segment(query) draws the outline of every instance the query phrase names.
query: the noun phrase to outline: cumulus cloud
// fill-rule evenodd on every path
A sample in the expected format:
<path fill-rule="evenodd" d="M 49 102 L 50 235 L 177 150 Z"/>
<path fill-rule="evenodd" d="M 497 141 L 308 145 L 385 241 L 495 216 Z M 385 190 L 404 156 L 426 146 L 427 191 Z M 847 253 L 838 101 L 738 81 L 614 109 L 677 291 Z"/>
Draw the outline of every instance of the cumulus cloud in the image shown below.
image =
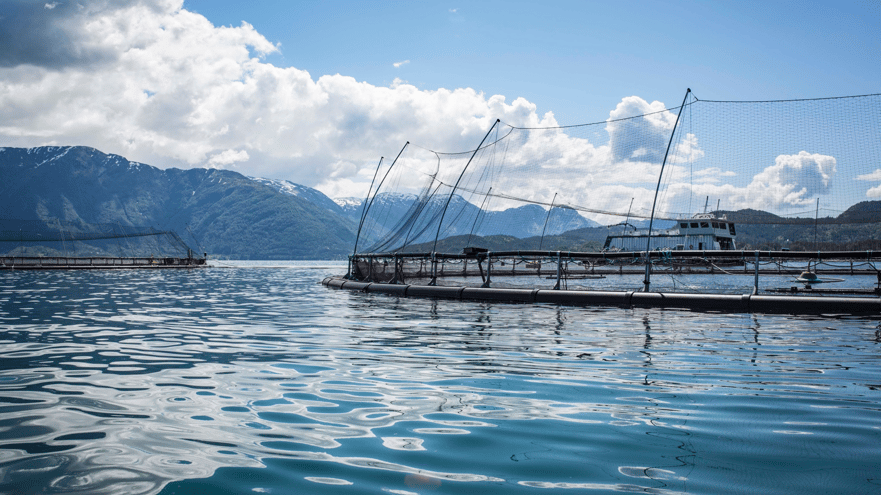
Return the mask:
<path fill-rule="evenodd" d="M 670 185 L 665 199 L 666 203 L 662 208 L 689 214 L 681 205 L 687 204 L 689 196 L 702 199 L 706 196 L 722 200 L 724 209 L 736 209 L 754 208 L 784 214 L 792 208 L 800 209 L 813 205 L 817 197 L 831 192 L 836 172 L 837 159 L 831 156 L 801 151 L 797 154 L 777 156 L 774 163 L 753 176 L 749 183 L 740 187 L 727 183 L 720 184 L 716 177 L 735 177 L 732 171 L 723 171 L 715 167 L 700 170 L 694 174 L 694 182 L 689 184 L 681 182 Z"/>
<path fill-rule="evenodd" d="M 538 114 L 536 105 L 525 99 L 483 94 L 471 88 L 422 90 L 398 78 L 388 87 L 375 86 L 340 74 L 316 77 L 294 67 L 282 68 L 266 63 L 262 57 L 279 49 L 247 23 L 232 27 L 216 27 L 202 16 L 185 10 L 181 0 L 85 0 L 59 3 L 49 10 L 43 2 L 14 0 L 0 27 L 0 138 L 7 146 L 86 145 L 155 166 L 234 168 L 248 175 L 284 179 L 318 188 L 332 197 L 364 196 L 380 155 L 392 159 L 407 141 L 441 151 L 472 150 L 497 118 L 514 127 L 556 127 L 553 113 Z M 556 129 L 523 133 L 525 139 L 505 149 L 510 175 L 522 179 L 498 186 L 512 196 L 547 202 L 557 193 L 559 202 L 617 211 L 637 196 L 633 209 L 649 208 L 654 186 L 675 116 L 660 102 L 630 96 L 610 112 L 609 121 L 584 131 Z M 701 158 L 703 152 L 695 136 L 686 136 L 670 159 L 671 165 Z M 422 162 L 431 171 L 438 165 L 432 153 Z M 31 27 L 13 33 L 15 24 Z M 421 158 L 412 159 L 411 166 L 419 168 Z"/>
<path fill-rule="evenodd" d="M 856 180 L 877 182 L 881 181 L 881 169 L 876 169 L 875 171 L 869 174 L 860 175 L 856 177 Z M 870 198 L 876 198 L 881 199 L 881 184 L 877 185 L 879 186 L 872 187 L 866 191 L 866 196 Z"/>
<path fill-rule="evenodd" d="M 676 115 L 665 110 L 665 105 L 661 102 L 657 101 L 650 103 L 636 96 L 631 96 L 623 99 L 611 113 L 606 129 L 610 137 L 610 144 L 615 162 L 638 162 L 661 163 L 672 131 L 676 121 Z"/>
<path fill-rule="evenodd" d="M 391 156 L 408 140 L 443 150 L 465 150 L 473 147 L 498 117 L 514 125 L 555 124 L 552 117 L 537 116 L 535 106 L 521 97 L 510 102 L 500 96 L 488 96 L 469 88 L 421 90 L 398 79 L 389 87 L 378 87 L 340 74 L 316 77 L 294 67 L 281 68 L 265 62 L 262 57 L 279 49 L 247 23 L 232 27 L 216 27 L 202 16 L 184 9 L 182 0 L 84 0 L 58 3 L 52 9 L 31 0 L 8 0 L 0 24 L 0 138 L 6 146 L 86 145 L 160 167 L 235 166 L 250 175 L 284 179 L 321 188 L 332 194 L 359 195 L 365 191 L 362 169 L 372 170 L 380 155 Z"/>
<path fill-rule="evenodd" d="M 781 155 L 776 158 L 774 165 L 767 168 L 755 176 L 752 181 L 747 187 L 745 201 L 750 204 L 763 205 L 809 205 L 816 196 L 829 192 L 832 178 L 836 171 L 836 161 L 834 157 L 801 151 L 796 155 Z"/>
<path fill-rule="evenodd" d="M 406 60 L 402 61 L 393 63 L 393 65 L 395 68 L 399 68 L 404 65 L 409 64 L 410 62 L 409 60 Z"/>
<path fill-rule="evenodd" d="M 212 156 L 208 159 L 208 165 L 213 168 L 222 168 L 236 163 L 248 161 L 250 157 L 246 151 L 242 150 L 237 151 L 235 150 L 226 150 Z"/>

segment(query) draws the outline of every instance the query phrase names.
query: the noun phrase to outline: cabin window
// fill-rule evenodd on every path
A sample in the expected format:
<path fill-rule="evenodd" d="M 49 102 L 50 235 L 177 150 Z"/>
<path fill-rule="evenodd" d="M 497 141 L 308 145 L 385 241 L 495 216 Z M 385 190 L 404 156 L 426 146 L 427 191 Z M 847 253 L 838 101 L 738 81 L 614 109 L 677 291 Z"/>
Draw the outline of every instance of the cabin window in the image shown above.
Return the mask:
<path fill-rule="evenodd" d="M 727 227 L 726 223 L 722 222 L 720 222 L 719 225 L 721 229 L 726 229 Z"/>
<path fill-rule="evenodd" d="M 680 228 L 688 228 L 688 223 L 680 223 Z"/>
<path fill-rule="evenodd" d="M 693 228 L 698 228 L 698 223 L 696 222 L 691 222 L 690 226 Z"/>
<path fill-rule="evenodd" d="M 712 225 L 714 229 L 719 229 L 720 227 L 718 222 L 712 222 Z"/>
<path fill-rule="evenodd" d="M 700 222 L 700 227 L 705 228 L 709 228 L 709 223 L 707 222 Z"/>
<path fill-rule="evenodd" d="M 736 234 L 735 230 L 735 226 L 732 222 L 730 225 L 729 223 L 729 231 L 730 235 L 735 236 Z"/>

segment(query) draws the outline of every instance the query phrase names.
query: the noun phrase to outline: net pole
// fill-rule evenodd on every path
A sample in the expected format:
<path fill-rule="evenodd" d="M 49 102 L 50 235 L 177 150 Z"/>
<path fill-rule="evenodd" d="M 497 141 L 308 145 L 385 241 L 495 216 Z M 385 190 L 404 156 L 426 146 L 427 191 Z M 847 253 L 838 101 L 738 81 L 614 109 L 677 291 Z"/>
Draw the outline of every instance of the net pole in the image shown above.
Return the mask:
<path fill-rule="evenodd" d="M 441 215 L 433 245 L 432 252 L 435 252 L 444 217 L 450 202 L 460 182 L 472 161 L 481 148 L 486 139 L 488 138 L 494 128 L 500 123 L 500 119 L 497 119 L 493 124 L 479 144 L 463 169 L 451 191 L 450 195 L 447 200 Z"/>
<path fill-rule="evenodd" d="M 490 187 L 482 203 L 480 208 L 475 217 L 475 221 L 473 223 L 472 228 L 465 246 L 470 246 L 470 243 L 477 225 L 482 213 L 486 210 L 484 208 L 491 194 L 492 187 Z"/>
<path fill-rule="evenodd" d="M 540 240 L 539 250 L 541 250 L 543 243 L 543 239 L 544 237 L 551 212 L 554 206 L 555 199 L 557 195 L 557 193 L 555 193 L 546 217 L 546 220 L 544 224 L 542 234 Z"/>
<path fill-rule="evenodd" d="M 360 227 L 356 236 L 355 248 L 354 249 L 353 256 L 357 254 L 357 247 L 359 240 L 361 229 L 363 227 L 363 223 L 366 218 L 373 203 L 378 195 L 378 192 L 399 158 L 409 144 L 408 140 L 398 154 L 384 175 L 382 179 L 375 189 L 373 197 L 369 202 L 363 213 Z M 382 158 L 380 162 L 381 164 Z"/>
<path fill-rule="evenodd" d="M 644 285 L 644 292 L 649 292 L 650 288 L 651 259 L 650 252 L 652 229 L 658 194 L 663 176 L 663 172 L 681 115 L 682 111 L 691 92 L 690 88 L 687 88 L 686 94 L 680 107 L 671 134 L 661 167 L 659 175 L 658 183 L 654 197 L 651 213 L 647 238 L 646 255 L 646 261 Z"/>
<path fill-rule="evenodd" d="M 360 217 L 358 231 L 356 237 L 355 246 L 353 254 L 357 251 L 358 240 L 366 215 L 371 193 L 373 189 L 373 186 L 377 177 L 383 161 L 384 157 L 381 157 L 376 168 L 374 175 L 371 182 L 363 205 L 362 212 Z"/>
<path fill-rule="evenodd" d="M 626 233 L 626 228 L 629 223 L 629 219 L 632 208 L 632 204 L 633 204 L 635 198 L 632 198 L 631 201 L 625 221 L 623 226 L 622 235 L 623 237 Z M 622 247 L 623 245 L 623 238 L 622 236 Z"/>
<path fill-rule="evenodd" d="M 357 252 L 357 248 L 362 227 L 366 216 L 367 208 L 373 186 L 378 175 L 384 157 L 381 157 L 378 164 L 368 190 L 367 195 L 363 204 L 362 213 L 360 219 L 353 251 L 353 255 L 349 260 L 349 268 L 346 276 L 347 280 L 351 278 L 353 257 Z"/>

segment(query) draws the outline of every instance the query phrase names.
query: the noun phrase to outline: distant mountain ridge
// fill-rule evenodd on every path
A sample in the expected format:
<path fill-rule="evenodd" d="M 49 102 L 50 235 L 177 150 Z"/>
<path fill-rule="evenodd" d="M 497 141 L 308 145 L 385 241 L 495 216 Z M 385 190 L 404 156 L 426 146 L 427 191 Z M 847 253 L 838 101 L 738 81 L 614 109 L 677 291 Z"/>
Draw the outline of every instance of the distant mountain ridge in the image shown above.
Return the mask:
<path fill-rule="evenodd" d="M 596 222 L 585 218 L 572 209 L 563 207 L 555 208 L 548 218 L 548 210 L 536 204 L 527 204 L 519 207 L 498 211 L 483 211 L 460 196 L 455 194 L 450 202 L 450 210 L 462 211 L 459 221 L 455 219 L 443 228 L 448 235 L 467 235 L 472 233 L 479 236 L 499 235 L 520 238 L 540 236 L 547 225 L 546 235 L 554 235 L 573 229 L 601 226 Z M 379 218 L 380 226 L 369 225 L 368 227 L 380 230 L 383 234 L 394 228 L 409 212 L 417 198 L 415 194 L 387 193 L 379 193 L 370 206 L 371 214 L 368 218 Z M 359 222 L 363 209 L 364 198 L 348 198 L 334 199 L 348 217 L 354 221 Z M 437 197 L 430 200 L 435 208 L 442 208 L 445 197 Z"/>
<path fill-rule="evenodd" d="M 202 248 L 213 255 L 243 259 L 329 259 L 345 257 L 354 241 L 354 225 L 342 216 L 297 195 L 281 193 L 271 185 L 252 180 L 234 171 L 206 169 L 161 169 L 86 147 L 0 148 L 0 174 L 4 179 L 0 189 L 0 217 L 7 218 L 51 220 L 58 219 L 66 223 L 117 223 L 128 226 L 148 226 L 185 233 L 188 227 Z"/>
<path fill-rule="evenodd" d="M 314 189 L 288 181 L 246 177 L 234 171 L 209 169 L 165 170 L 79 145 L 29 148 L 0 148 L 0 219 L 38 220 L 73 225 L 91 223 L 113 224 L 173 230 L 185 237 L 192 232 L 192 248 L 216 256 L 241 259 L 343 259 L 351 252 L 363 207 L 363 198 L 330 198 Z M 486 242 L 502 247 L 521 246 L 546 249 L 592 249 L 609 233 L 619 233 L 622 226 L 604 227 L 581 216 L 576 211 L 563 207 L 553 209 L 543 241 L 541 237 L 549 211 L 538 205 L 530 204 L 501 211 L 484 211 L 455 195 L 450 204 L 464 212 L 448 226 L 447 236 L 476 236 L 475 243 Z M 881 249 L 881 201 L 863 201 L 851 207 L 836 218 L 821 218 L 815 235 L 812 219 L 786 219 L 760 210 L 721 211 L 738 224 L 738 248 L 761 249 L 780 247 L 851 247 L 857 249 Z M 359 250 L 395 228 L 413 207 L 416 194 L 382 193 L 374 201 L 371 212 L 383 211 L 380 224 L 369 225 L 359 245 Z M 655 221 L 655 228 L 666 228 L 665 222 Z"/>

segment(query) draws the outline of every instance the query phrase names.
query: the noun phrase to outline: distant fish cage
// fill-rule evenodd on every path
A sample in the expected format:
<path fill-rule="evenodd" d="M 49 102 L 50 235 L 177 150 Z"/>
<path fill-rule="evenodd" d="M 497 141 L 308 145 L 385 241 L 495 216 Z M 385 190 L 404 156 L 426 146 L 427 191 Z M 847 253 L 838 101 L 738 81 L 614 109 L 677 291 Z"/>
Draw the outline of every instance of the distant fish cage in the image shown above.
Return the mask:
<path fill-rule="evenodd" d="M 206 258 L 188 258 L 166 257 L 161 258 L 141 257 L 57 257 L 53 256 L 41 257 L 5 256 L 0 258 L 0 270 L 38 270 L 61 269 L 120 269 L 143 268 L 193 268 L 205 266 Z"/>
<path fill-rule="evenodd" d="M 207 252 L 200 257 L 173 231 L 144 227 L 78 222 L 63 223 L 59 219 L 33 220 L 0 219 L 0 270 L 104 269 L 161 268 L 192 268 L 206 266 Z"/>

